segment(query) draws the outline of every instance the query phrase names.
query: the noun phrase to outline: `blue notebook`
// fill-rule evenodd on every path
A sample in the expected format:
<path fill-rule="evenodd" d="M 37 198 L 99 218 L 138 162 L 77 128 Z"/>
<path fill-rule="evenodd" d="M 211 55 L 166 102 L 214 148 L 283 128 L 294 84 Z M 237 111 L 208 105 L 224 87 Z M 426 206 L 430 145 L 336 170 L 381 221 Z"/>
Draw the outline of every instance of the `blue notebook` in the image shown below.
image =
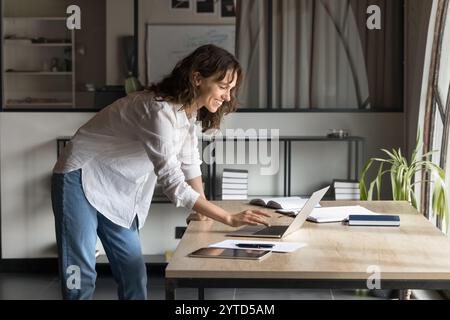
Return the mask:
<path fill-rule="evenodd" d="M 353 226 L 387 226 L 396 227 L 400 226 L 400 217 L 397 215 L 349 215 L 348 225 Z"/>

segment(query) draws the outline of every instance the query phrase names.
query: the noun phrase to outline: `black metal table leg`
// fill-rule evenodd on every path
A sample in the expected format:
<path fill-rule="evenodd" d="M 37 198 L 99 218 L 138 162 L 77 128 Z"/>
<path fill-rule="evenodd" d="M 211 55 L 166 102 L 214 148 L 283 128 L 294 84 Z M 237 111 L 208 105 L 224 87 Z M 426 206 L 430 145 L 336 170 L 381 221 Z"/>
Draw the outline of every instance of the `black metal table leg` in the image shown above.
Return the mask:
<path fill-rule="evenodd" d="M 350 180 L 351 180 L 352 164 L 352 149 L 353 142 L 352 140 L 348 140 L 348 148 L 347 165 L 347 179 Z"/>
<path fill-rule="evenodd" d="M 359 147 L 359 141 L 357 140 L 355 140 L 355 180 L 359 180 Z"/>
<path fill-rule="evenodd" d="M 284 185 L 284 195 L 286 198 L 288 189 L 287 184 L 287 175 L 288 157 L 288 152 L 287 147 L 288 149 L 288 142 L 286 139 L 284 142 L 284 175 L 283 179 Z"/>
<path fill-rule="evenodd" d="M 290 198 L 291 194 L 291 160 L 292 156 L 291 151 L 291 145 L 292 141 L 288 141 L 288 171 L 287 175 L 288 183 L 288 195 Z"/>
<path fill-rule="evenodd" d="M 167 279 L 166 278 L 165 287 L 165 296 L 166 300 L 175 300 L 175 284 L 173 280 Z"/>
<path fill-rule="evenodd" d="M 364 167 L 367 155 L 366 150 L 366 143 L 364 138 L 362 139 L 361 140 L 362 147 L 361 162 L 361 169 L 363 169 L 363 167 Z"/>
<path fill-rule="evenodd" d="M 211 198 L 212 200 L 216 200 L 215 184 L 216 182 L 216 152 L 215 147 L 216 149 L 216 144 L 214 144 L 214 147 L 212 152 L 213 162 L 211 165 L 212 167 L 212 178 L 210 182 L 211 184 Z"/>
<path fill-rule="evenodd" d="M 204 151 L 207 150 L 208 147 L 210 143 L 209 141 L 202 140 L 202 159 L 204 163 L 206 166 L 206 173 L 207 175 L 205 183 L 205 192 L 208 199 L 211 199 L 211 174 L 211 165 L 204 160 L 206 160 L 210 161 L 210 159 L 206 159 L 204 158 L 205 154 Z"/>
<path fill-rule="evenodd" d="M 198 300 L 205 300 L 205 289 L 203 287 L 199 287 L 198 290 Z"/>

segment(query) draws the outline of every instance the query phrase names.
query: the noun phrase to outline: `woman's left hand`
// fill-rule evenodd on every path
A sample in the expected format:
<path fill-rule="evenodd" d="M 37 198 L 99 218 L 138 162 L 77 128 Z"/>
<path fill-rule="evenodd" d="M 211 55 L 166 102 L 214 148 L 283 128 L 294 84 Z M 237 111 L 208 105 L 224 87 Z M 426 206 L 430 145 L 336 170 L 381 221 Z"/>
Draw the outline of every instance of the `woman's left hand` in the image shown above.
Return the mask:
<path fill-rule="evenodd" d="M 193 212 L 189 214 L 189 215 L 186 219 L 186 223 L 188 224 L 192 221 L 207 221 L 211 219 L 206 216 L 201 214 L 200 214 L 196 212 Z"/>

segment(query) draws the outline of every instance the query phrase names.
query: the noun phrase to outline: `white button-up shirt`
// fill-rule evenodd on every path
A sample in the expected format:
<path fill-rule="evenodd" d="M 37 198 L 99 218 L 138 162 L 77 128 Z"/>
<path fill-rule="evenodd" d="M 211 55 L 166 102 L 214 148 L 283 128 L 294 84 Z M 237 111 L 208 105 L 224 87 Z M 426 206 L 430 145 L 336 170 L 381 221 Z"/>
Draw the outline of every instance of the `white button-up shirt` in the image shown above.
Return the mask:
<path fill-rule="evenodd" d="M 181 105 L 155 99 L 150 92 L 139 92 L 120 99 L 104 109 L 79 129 L 63 151 L 54 168 L 54 173 L 65 173 L 82 168 L 82 186 L 87 199 L 96 210 L 118 225 L 129 228 L 137 214 L 140 228 L 144 225 L 150 206 L 156 183 L 160 184 L 164 193 L 176 206 L 192 209 L 199 195 L 185 181 L 201 176 L 199 151 L 196 130 L 196 114 L 188 119 L 184 109 L 180 111 Z"/>

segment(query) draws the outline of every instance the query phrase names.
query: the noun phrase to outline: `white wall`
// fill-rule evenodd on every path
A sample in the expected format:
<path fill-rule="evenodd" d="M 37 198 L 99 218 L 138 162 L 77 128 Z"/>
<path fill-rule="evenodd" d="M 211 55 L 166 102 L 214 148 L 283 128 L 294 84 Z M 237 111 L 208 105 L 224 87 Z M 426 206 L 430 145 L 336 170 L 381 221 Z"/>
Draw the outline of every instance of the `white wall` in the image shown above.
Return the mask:
<path fill-rule="evenodd" d="M 50 196 L 50 182 L 51 170 L 56 160 L 56 137 L 61 136 L 72 135 L 80 125 L 95 114 L 89 113 L 25 113 L 5 112 L 0 114 L 0 145 L 2 256 L 4 258 L 36 258 L 56 256 L 53 219 Z M 223 128 L 267 128 L 279 128 L 282 135 L 324 135 L 330 127 L 345 128 L 353 134 L 367 137 L 367 148 L 369 157 L 379 155 L 379 148 L 403 147 L 403 114 L 395 113 L 375 114 L 322 113 L 270 114 L 241 113 L 230 115 L 226 120 Z M 325 147 L 318 144 L 299 145 L 292 164 L 294 170 L 293 193 L 307 193 L 312 191 L 316 185 L 328 181 L 330 177 L 345 174 L 346 149 L 330 143 Z M 174 239 L 174 227 L 185 225 L 186 209 L 176 209 L 172 204 L 152 204 L 150 215 L 141 234 L 144 254 L 159 254 L 174 249 L 179 241 Z M 250 187 L 253 194 L 276 192 L 272 185 L 277 178 L 270 177 L 260 178 L 252 178 Z M 276 185 L 282 188 L 282 182 Z"/>
<path fill-rule="evenodd" d="M 50 191 L 50 180 L 51 170 L 56 160 L 56 138 L 59 136 L 72 134 L 78 126 L 93 114 L 84 114 L 62 113 L 57 114 L 47 113 L 0 113 L 0 144 L 1 178 L 2 258 L 42 257 L 51 256 L 55 254 L 53 219 L 51 212 Z"/>

